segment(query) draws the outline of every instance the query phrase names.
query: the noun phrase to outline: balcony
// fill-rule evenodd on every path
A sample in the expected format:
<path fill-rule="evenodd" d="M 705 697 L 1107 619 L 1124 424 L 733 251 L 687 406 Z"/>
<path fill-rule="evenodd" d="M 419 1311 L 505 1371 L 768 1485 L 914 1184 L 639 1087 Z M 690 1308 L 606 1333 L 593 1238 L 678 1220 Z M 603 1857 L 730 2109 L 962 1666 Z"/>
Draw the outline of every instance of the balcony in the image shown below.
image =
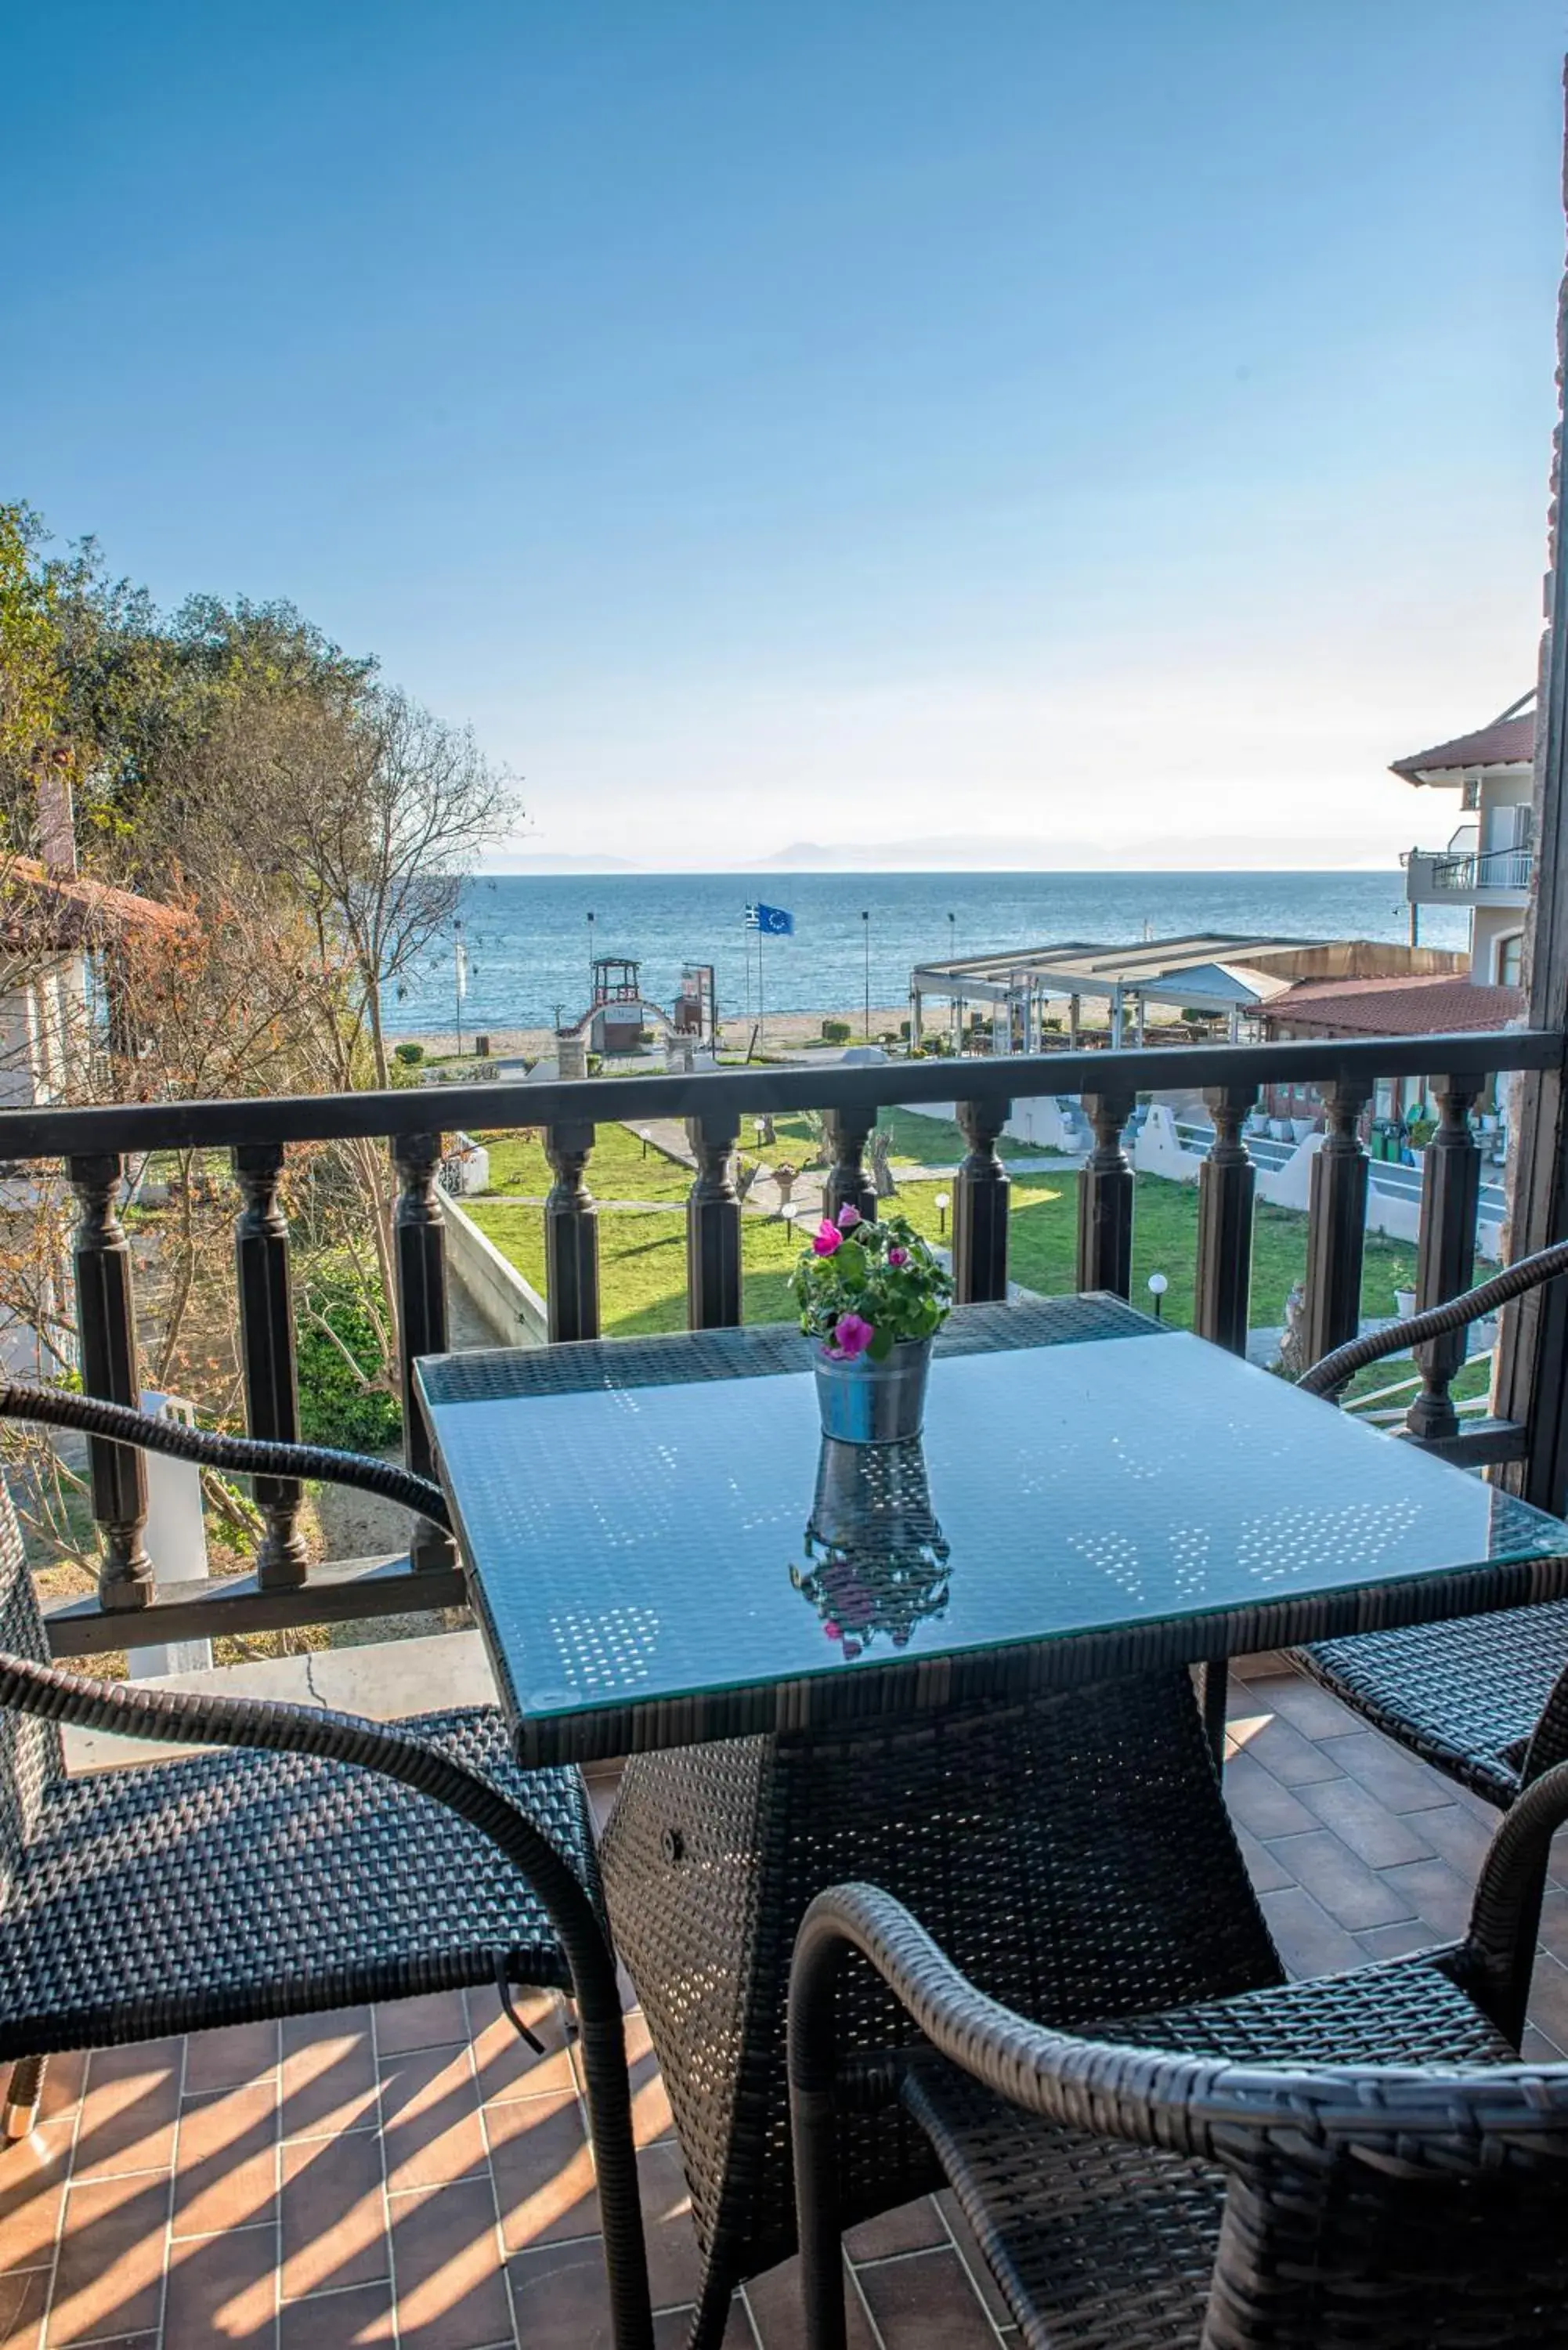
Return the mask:
<path fill-rule="evenodd" d="M 1511 847 L 1483 851 L 1477 848 L 1411 849 L 1403 858 L 1407 879 L 1407 902 L 1412 905 L 1471 905 L 1522 908 L 1527 901 L 1533 867 L 1533 849 Z"/>
<path fill-rule="evenodd" d="M 289 1241 L 276 1193 L 289 1150 L 341 1136 L 389 1141 L 404 1364 L 451 1345 L 438 1128 L 541 1128 L 556 1180 L 543 1215 L 549 1344 L 596 1336 L 600 1322 L 597 1218 L 589 1186 L 597 1127 L 682 1118 L 698 1168 L 687 1203 L 687 1314 L 693 1328 L 734 1325 L 743 1314 L 733 1149 L 749 1116 L 823 1109 L 828 1201 L 857 1186 L 879 1108 L 954 1105 L 970 1149 L 950 1182 L 955 1285 L 966 1302 L 1008 1295 L 1007 1170 L 996 1148 L 1012 1102 L 1042 1094 L 1078 1096 L 1095 1143 L 1080 1170 L 1077 1256 L 1066 1286 L 1129 1294 L 1136 1197 L 1124 1138 L 1140 1091 L 1201 1091 L 1210 1109 L 1193 1321 L 1218 1346 L 1245 1347 L 1254 1215 L 1245 1121 L 1265 1082 L 1317 1086 L 1329 1133 L 1313 1180 L 1304 1332 L 1313 1356 L 1353 1335 L 1360 1320 L 1366 1157 L 1357 1134 L 1377 1077 L 1429 1076 L 1443 1116 L 1434 1148 L 1445 1172 L 1425 1187 L 1417 1285 L 1426 1305 L 1469 1285 L 1480 1157 L 1469 1112 L 1494 1071 L 1560 1071 L 1566 1039 L 1549 1029 L 1492 1035 L 1073 1054 L 435 1089 L 306 1098 L 16 1111 L 0 1118 L 0 1156 L 18 1166 L 61 1162 L 77 1198 L 80 1367 L 89 1393 L 135 1391 L 137 1326 L 118 1212 L 127 1159 L 155 1149 L 232 1150 L 245 1418 L 253 1434 L 289 1436 Z M 415 2350 L 598 2350 L 608 2342 L 576 2060 L 552 1997 L 528 2008 L 546 2051 L 530 2063 L 485 1994 L 469 1992 L 100 2053 L 57 2069 L 42 2127 L 0 2160 L 0 2344 L 177 2350 L 220 2341 L 284 2350 L 397 2339 Z M 1438 1939 L 1461 1921 L 1490 1812 L 1391 1748 L 1276 1659 L 1258 1660 L 1232 1689 L 1229 1797 L 1272 1929 L 1293 1972 L 1326 1973 Z M 288 1542 L 299 1494 L 280 1482 L 267 1504 L 269 1553 L 248 1575 L 149 1587 L 133 1537 L 147 1504 L 140 1456 L 95 1438 L 108 1496 L 99 1590 L 50 1610 L 50 1644 L 62 1659 L 169 1642 L 416 1616 L 462 1606 L 467 1591 L 452 1549 L 430 1533 L 392 1558 L 296 1564 Z M 1008 2342 L 956 2206 L 928 2198 L 855 2231 L 852 2341 L 862 2350 L 978 2349 Z M 1417 1440 L 1469 1464 L 1493 1463 L 1550 1499 L 1557 1391 L 1540 1399 L 1522 1344 L 1502 1384 L 1510 1411 L 1462 1423 L 1448 1399 L 1464 1347 L 1435 1348 Z M 694 2243 L 662 2086 L 634 2022 L 636 2116 L 660 2344 L 684 2338 L 694 2273 Z M 445 1679 L 484 1670 L 474 1633 L 282 1660 L 325 1702 L 376 1711 L 375 1660 L 418 1646 L 419 1703 L 462 1701 L 489 1691 Z M 740 2350 L 789 2350 L 802 2339 L 789 2269 L 748 2283 L 725 2338 Z M 1550 1903 L 1534 2052 L 1553 2057 L 1568 2032 L 1568 1940 Z M 412 1410 L 404 1422 L 410 1466 L 429 1466 L 424 1430 Z M 358 1659 L 358 1690 L 331 1686 L 336 1659 Z M 601 1814 L 616 1785 L 607 1770 L 592 1789 Z"/>

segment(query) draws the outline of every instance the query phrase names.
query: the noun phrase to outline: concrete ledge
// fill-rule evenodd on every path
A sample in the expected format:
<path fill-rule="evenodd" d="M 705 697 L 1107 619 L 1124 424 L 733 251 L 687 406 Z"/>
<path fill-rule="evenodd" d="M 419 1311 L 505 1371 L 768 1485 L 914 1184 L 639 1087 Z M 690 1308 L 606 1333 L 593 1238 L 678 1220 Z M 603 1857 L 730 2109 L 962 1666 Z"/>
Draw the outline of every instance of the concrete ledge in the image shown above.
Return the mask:
<path fill-rule="evenodd" d="M 474 1311 L 500 1344 L 510 1346 L 545 1344 L 547 1336 L 546 1304 L 510 1263 L 456 1200 L 443 1194 L 442 1206 L 448 1274 L 460 1285 Z"/>
<path fill-rule="evenodd" d="M 138 1689 L 196 1691 L 212 1694 L 265 1698 L 387 1721 L 451 1707 L 495 1704 L 496 1693 L 480 1634 L 472 1629 L 298 1654 L 137 1680 Z M 181 1758 L 209 1750 L 127 1739 L 117 1735 L 67 1727 L 62 1732 L 67 1772 L 80 1773 Z"/>

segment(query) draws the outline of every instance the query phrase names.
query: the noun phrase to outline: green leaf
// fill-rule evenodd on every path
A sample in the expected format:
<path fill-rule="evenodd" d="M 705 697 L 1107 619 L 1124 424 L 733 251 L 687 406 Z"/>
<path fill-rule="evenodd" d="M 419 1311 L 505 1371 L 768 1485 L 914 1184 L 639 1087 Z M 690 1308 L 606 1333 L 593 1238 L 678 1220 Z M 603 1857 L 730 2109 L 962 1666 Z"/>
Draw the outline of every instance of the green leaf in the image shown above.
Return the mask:
<path fill-rule="evenodd" d="M 881 1325 L 877 1329 L 866 1351 L 873 1361 L 880 1363 L 888 1359 L 891 1353 L 895 1343 L 895 1334 L 887 1325 Z"/>

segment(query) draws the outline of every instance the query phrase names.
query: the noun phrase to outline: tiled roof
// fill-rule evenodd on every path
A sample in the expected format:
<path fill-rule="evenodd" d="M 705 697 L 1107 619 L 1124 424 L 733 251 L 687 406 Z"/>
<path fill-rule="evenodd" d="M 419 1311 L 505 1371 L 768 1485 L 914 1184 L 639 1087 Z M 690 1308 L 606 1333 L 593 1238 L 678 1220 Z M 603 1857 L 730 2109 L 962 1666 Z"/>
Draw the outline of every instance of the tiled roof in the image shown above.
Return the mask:
<path fill-rule="evenodd" d="M 1521 989 L 1475 983 L 1463 976 L 1436 975 L 1300 983 L 1273 998 L 1262 1010 L 1267 1023 L 1335 1033 L 1377 1035 L 1411 1035 L 1500 1029 L 1524 1014 L 1526 1001 Z"/>
<path fill-rule="evenodd" d="M 88 941 L 138 930 L 175 933 L 186 927 L 186 918 L 179 910 L 81 875 L 51 875 L 38 859 L 18 856 L 0 859 L 0 932 L 11 942 L 74 948 Z"/>
<path fill-rule="evenodd" d="M 1413 781 L 1432 771 L 1461 770 L 1488 765 L 1530 763 L 1533 755 L 1535 721 L 1533 711 L 1521 715 L 1499 720 L 1470 733 L 1394 762 L 1391 772 Z"/>

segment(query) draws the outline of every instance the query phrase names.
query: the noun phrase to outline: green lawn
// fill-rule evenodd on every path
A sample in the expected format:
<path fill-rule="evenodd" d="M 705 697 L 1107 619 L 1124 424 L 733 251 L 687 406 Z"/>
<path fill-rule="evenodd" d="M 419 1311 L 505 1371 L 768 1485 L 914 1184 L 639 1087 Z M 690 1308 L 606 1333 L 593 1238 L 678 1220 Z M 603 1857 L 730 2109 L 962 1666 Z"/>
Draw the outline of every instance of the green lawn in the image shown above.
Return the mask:
<path fill-rule="evenodd" d="M 617 1122 L 599 1126 L 586 1173 L 594 1195 L 607 1199 L 683 1201 L 692 1182 L 691 1172 L 649 1146 L 646 1150 L 638 1137 Z M 524 1130 L 477 1136 L 489 1150 L 491 1191 L 542 1198 L 555 1180 L 537 1134 Z"/>
<path fill-rule="evenodd" d="M 640 1214 L 606 1210 L 599 1216 L 601 1317 L 605 1335 L 618 1336 L 672 1331 L 686 1327 L 685 1216 L 680 1209 Z M 755 1323 L 794 1318 L 785 1280 L 799 1247 L 798 1238 L 781 1222 L 749 1215 L 742 1225 L 745 1319 Z M 542 1211 L 483 1197 L 463 1202 L 467 1211 L 537 1291 L 545 1292 Z"/>

